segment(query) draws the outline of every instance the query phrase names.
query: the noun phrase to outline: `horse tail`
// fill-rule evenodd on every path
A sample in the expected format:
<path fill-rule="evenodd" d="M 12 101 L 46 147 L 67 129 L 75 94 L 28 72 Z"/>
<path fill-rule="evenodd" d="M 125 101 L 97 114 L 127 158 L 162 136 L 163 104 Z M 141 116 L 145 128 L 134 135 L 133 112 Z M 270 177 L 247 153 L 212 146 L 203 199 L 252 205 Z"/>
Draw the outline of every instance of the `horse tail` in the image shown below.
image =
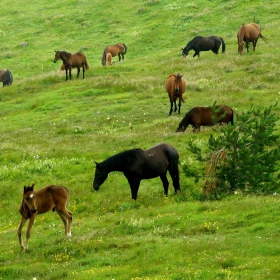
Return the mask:
<path fill-rule="evenodd" d="M 261 38 L 267 43 L 266 39 L 267 40 L 260 32 L 259 38 L 260 37 Z"/>
<path fill-rule="evenodd" d="M 224 40 L 220 37 L 222 44 L 222 53 L 225 53 L 226 47 Z"/>
<path fill-rule="evenodd" d="M 122 54 L 126 54 L 127 50 L 127 46 L 123 43 L 124 49 L 124 53 Z"/>
<path fill-rule="evenodd" d="M 89 69 L 89 67 L 86 57 L 84 63 L 85 64 L 85 68 L 88 69 Z"/>

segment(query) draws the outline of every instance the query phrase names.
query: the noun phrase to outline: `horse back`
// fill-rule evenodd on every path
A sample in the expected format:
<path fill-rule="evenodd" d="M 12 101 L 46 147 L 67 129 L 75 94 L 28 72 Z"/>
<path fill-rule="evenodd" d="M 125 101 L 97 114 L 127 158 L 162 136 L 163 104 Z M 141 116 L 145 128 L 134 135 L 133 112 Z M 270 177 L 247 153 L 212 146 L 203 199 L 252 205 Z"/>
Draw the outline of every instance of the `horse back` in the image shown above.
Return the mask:
<path fill-rule="evenodd" d="M 37 213 L 39 214 L 47 212 L 54 208 L 59 208 L 65 206 L 67 204 L 69 196 L 69 192 L 67 188 L 63 186 L 50 185 L 38 190 L 34 190 L 35 196 L 36 194 L 37 208 Z"/>

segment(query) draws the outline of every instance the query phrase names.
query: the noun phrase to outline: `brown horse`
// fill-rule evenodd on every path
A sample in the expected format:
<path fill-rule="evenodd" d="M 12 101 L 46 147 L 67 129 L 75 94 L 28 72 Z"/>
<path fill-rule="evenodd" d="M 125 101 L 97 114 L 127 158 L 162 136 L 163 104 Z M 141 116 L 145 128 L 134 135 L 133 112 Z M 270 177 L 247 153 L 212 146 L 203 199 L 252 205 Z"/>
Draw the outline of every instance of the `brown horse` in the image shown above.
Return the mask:
<path fill-rule="evenodd" d="M 243 24 L 238 31 L 237 35 L 238 45 L 238 51 L 240 55 L 242 54 L 243 50 L 244 42 L 246 42 L 247 53 L 248 51 L 249 53 L 249 42 L 252 42 L 253 44 L 253 51 L 255 51 L 255 50 L 259 36 L 261 38 L 267 43 L 266 39 L 261 33 L 261 29 L 259 25 L 255 23 L 251 23 L 247 25 L 246 26 L 244 22 Z"/>
<path fill-rule="evenodd" d="M 186 87 L 186 83 L 183 77 L 182 79 L 182 76 L 184 75 L 176 74 L 171 74 L 168 78 L 165 85 L 170 101 L 170 106 L 169 117 L 172 113 L 173 109 L 173 103 L 174 105 L 174 112 L 176 112 L 177 108 L 176 101 L 178 97 L 179 99 L 178 110 L 178 114 L 180 114 L 181 102 L 184 102 L 183 95 L 183 94 L 185 91 Z"/>
<path fill-rule="evenodd" d="M 11 85 L 13 81 L 13 79 L 12 75 L 10 71 L 6 69 L 2 69 L 4 70 L 0 70 L 0 82 L 4 83 L 3 84 L 3 87 Z"/>
<path fill-rule="evenodd" d="M 112 65 L 112 56 L 110 52 L 109 51 L 106 55 L 106 59 L 109 65 Z"/>
<path fill-rule="evenodd" d="M 55 63 L 60 59 L 63 61 L 64 67 L 66 71 L 66 80 L 68 80 L 68 70 L 69 72 L 70 81 L 73 75 L 71 74 L 72 68 L 77 68 L 77 79 L 80 73 L 80 68 L 84 69 L 83 70 L 83 80 L 85 77 L 85 69 L 88 69 L 89 67 L 88 63 L 87 62 L 85 54 L 81 52 L 78 52 L 72 55 L 73 54 L 63 51 L 55 51 L 54 63 Z M 64 70 L 62 67 L 61 68 L 61 70 Z"/>
<path fill-rule="evenodd" d="M 220 123 L 220 124 L 224 123 L 228 124 L 229 122 L 233 125 L 233 110 L 229 107 L 228 106 L 216 105 L 214 108 L 210 107 L 195 107 L 190 110 L 185 116 L 180 123 L 176 131 L 177 132 L 182 132 L 186 130 L 189 124 L 193 126 L 193 131 L 200 131 L 200 126 L 212 126 L 216 124 L 216 123 Z M 214 117 L 213 115 L 214 112 Z"/>
<path fill-rule="evenodd" d="M 71 237 L 72 214 L 66 207 L 68 202 L 69 196 L 69 192 L 67 188 L 63 186 L 59 186 L 51 185 L 44 188 L 38 190 L 34 190 L 34 184 L 31 186 L 24 187 L 23 196 L 19 211 L 21 215 L 21 219 L 20 224 L 18 230 L 18 234 L 20 247 L 24 249 L 24 246 L 22 242 L 22 229 L 27 220 L 29 219 L 29 222 L 26 234 L 26 239 L 25 250 L 28 250 L 28 244 L 30 236 L 31 229 L 37 214 L 42 214 L 47 212 L 51 210 L 56 211 L 62 220 L 64 224 L 65 230 L 67 237 Z"/>
<path fill-rule="evenodd" d="M 122 57 L 123 61 L 124 59 L 124 55 L 126 54 L 127 50 L 127 46 L 125 44 L 119 43 L 112 46 L 108 46 L 104 49 L 103 54 L 101 59 L 103 67 L 104 65 L 105 67 L 107 59 L 106 57 L 107 53 L 110 53 L 112 57 L 114 57 L 118 55 L 119 59 L 120 62 Z"/>

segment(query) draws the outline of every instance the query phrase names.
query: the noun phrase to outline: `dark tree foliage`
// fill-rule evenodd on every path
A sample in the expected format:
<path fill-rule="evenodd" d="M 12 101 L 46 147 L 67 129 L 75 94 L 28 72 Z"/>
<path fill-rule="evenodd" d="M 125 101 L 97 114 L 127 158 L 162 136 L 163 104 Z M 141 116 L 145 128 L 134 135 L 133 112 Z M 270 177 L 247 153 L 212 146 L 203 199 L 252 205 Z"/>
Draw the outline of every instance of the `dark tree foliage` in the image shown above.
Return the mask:
<path fill-rule="evenodd" d="M 252 106 L 250 110 L 238 116 L 238 121 L 233 125 L 228 125 L 221 128 L 218 134 L 211 135 L 208 141 L 208 150 L 211 152 L 205 156 L 201 149 L 191 140 L 187 149 L 191 151 L 199 162 L 206 162 L 206 170 L 208 170 L 208 174 L 200 175 L 184 165 L 184 171 L 186 176 L 194 176 L 197 182 L 202 178 L 205 180 L 203 194 L 209 196 L 221 196 L 238 191 L 245 193 L 266 194 L 279 191 L 279 174 L 277 178 L 277 172 L 279 172 L 280 150 L 279 145 L 280 139 L 279 135 L 275 131 L 275 124 L 277 119 L 273 110 L 278 104 L 266 108 L 260 107 L 256 109 Z"/>

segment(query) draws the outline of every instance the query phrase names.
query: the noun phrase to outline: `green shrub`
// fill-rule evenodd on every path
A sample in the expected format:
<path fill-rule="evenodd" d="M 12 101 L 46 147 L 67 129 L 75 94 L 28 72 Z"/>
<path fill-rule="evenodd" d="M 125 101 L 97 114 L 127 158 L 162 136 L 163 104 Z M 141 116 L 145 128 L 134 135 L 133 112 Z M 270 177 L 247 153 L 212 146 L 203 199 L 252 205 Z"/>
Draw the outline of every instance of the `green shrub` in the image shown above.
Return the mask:
<path fill-rule="evenodd" d="M 183 169 L 186 176 L 193 176 L 196 182 L 203 178 L 204 179 L 203 194 L 209 197 L 214 197 L 223 196 L 235 192 L 262 194 L 272 193 L 278 191 L 279 187 L 279 183 L 277 179 L 278 164 L 280 159 L 279 134 L 275 133 L 275 124 L 277 120 L 272 110 L 278 105 L 276 104 L 266 108 L 260 107 L 256 109 L 252 106 L 248 111 L 243 113 L 238 116 L 238 121 L 233 125 L 224 126 L 220 129 L 218 134 L 211 134 L 208 141 L 207 151 L 203 151 L 193 140 L 190 140 L 187 149 L 193 153 L 198 161 L 203 163 L 207 162 L 204 177 L 196 171 L 195 172 L 185 165 Z M 204 172 L 201 167 L 200 172 Z"/>

